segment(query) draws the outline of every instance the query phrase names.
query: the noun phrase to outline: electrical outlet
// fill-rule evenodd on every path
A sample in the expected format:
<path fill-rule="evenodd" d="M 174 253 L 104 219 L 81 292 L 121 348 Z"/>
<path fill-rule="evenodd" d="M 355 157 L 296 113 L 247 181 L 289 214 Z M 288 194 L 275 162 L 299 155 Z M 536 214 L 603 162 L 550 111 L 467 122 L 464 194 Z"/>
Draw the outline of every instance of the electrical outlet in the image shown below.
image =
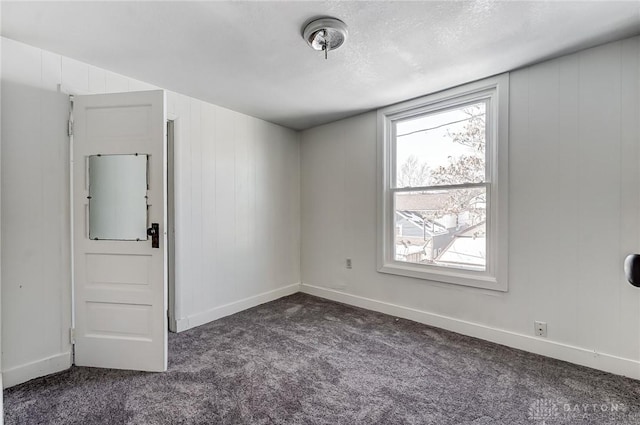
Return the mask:
<path fill-rule="evenodd" d="M 347 258 L 346 261 L 346 267 L 347 269 L 351 269 L 352 267 L 352 260 L 349 258 Z"/>
<path fill-rule="evenodd" d="M 535 335 L 538 336 L 543 337 L 547 337 L 547 322 L 535 321 L 534 323 Z"/>

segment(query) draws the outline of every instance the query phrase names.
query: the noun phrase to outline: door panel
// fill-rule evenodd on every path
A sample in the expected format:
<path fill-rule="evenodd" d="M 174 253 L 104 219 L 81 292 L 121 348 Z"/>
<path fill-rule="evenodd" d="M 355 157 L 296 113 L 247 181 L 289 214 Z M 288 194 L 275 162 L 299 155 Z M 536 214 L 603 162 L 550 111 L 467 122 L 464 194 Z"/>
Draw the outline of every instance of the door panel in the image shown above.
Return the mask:
<path fill-rule="evenodd" d="M 164 91 L 150 91 L 99 95 L 76 96 L 74 100 L 73 176 L 75 353 L 75 365 L 153 371 L 165 371 L 167 366 L 167 325 L 166 206 L 166 147 Z M 151 227 L 151 223 L 160 223 L 160 247 L 153 249 L 151 237 L 146 237 L 137 230 L 132 238 L 129 228 L 115 229 L 129 209 L 125 206 L 114 206 L 111 200 L 119 199 L 123 202 L 146 202 L 147 208 L 146 228 Z M 118 170 L 126 173 L 127 163 L 143 163 L 146 155 L 146 194 L 144 190 L 145 172 L 138 169 L 130 175 L 143 179 L 142 191 L 135 189 L 134 193 L 129 179 L 118 175 Z M 104 198 L 91 203 L 91 166 L 96 167 L 93 173 L 96 185 L 106 186 Z M 101 239 L 94 234 L 90 240 L 90 219 L 101 220 L 100 233 L 119 240 Z M 139 154 L 135 161 L 106 161 L 107 155 L 129 155 Z M 103 173 L 116 173 L 111 179 Z M 104 225 L 110 229 L 104 234 Z M 132 207 L 131 211 L 141 211 Z"/>

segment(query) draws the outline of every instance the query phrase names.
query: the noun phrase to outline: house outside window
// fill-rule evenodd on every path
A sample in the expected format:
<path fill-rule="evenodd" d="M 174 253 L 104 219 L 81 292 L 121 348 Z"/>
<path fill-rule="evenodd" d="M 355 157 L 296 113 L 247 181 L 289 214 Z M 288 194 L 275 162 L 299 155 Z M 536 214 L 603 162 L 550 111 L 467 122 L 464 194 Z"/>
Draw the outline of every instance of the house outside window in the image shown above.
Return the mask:
<path fill-rule="evenodd" d="M 508 167 L 508 73 L 378 110 L 379 180 L 378 271 L 436 281 L 506 291 L 507 285 Z"/>

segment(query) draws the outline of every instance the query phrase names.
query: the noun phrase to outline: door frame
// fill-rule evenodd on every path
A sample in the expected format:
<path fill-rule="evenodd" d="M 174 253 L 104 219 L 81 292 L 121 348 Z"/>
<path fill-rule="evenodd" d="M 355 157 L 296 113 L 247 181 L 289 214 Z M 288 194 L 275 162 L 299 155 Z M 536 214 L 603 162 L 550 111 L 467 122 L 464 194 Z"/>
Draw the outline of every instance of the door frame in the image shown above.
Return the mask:
<path fill-rule="evenodd" d="M 168 257 L 167 266 L 168 282 L 167 305 L 168 323 L 169 331 L 177 333 L 177 322 L 176 309 L 178 292 L 176 291 L 175 254 L 175 144 L 178 134 L 179 118 L 173 114 L 167 112 L 167 137 L 165 142 L 167 149 L 167 253 Z"/>

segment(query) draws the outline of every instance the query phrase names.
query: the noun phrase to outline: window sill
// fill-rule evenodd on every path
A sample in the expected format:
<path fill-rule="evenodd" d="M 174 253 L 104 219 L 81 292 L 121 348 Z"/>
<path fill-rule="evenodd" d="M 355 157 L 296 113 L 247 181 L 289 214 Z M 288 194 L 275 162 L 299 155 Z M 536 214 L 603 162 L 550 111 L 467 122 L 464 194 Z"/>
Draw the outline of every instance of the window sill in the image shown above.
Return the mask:
<path fill-rule="evenodd" d="M 425 266 L 413 265 L 406 263 L 390 262 L 378 267 L 378 272 L 403 276 L 438 282 L 449 283 L 459 285 L 498 291 L 507 292 L 507 286 L 506 281 L 500 282 L 493 276 L 472 272 L 461 271 L 454 269 L 448 269 L 436 268 Z"/>

